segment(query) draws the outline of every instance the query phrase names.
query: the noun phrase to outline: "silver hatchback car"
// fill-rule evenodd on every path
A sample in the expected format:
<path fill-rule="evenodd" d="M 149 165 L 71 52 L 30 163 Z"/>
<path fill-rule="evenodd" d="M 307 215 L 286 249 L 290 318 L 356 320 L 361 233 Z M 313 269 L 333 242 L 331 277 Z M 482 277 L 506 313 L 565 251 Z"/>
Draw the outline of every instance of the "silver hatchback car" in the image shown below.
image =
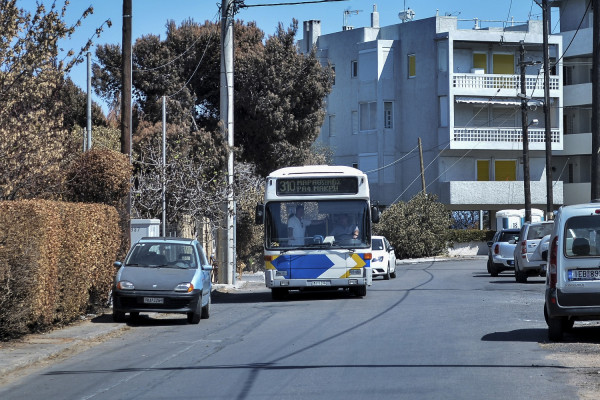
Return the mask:
<path fill-rule="evenodd" d="M 584 320 L 600 320 L 600 202 L 560 207 L 556 216 L 552 233 L 550 239 L 550 249 L 548 253 L 548 270 L 546 280 L 544 315 L 548 326 L 548 336 L 551 341 L 561 341 L 564 332 L 572 328 L 575 321 Z"/>
<path fill-rule="evenodd" d="M 115 267 L 119 268 L 115 278 L 112 292 L 113 304 L 113 320 L 117 322 L 125 321 L 125 314 L 129 313 L 132 318 L 143 312 L 178 313 L 186 314 L 189 323 L 196 324 L 210 316 L 211 292 L 211 266 L 202 247 L 197 240 L 181 238 L 163 237 L 147 237 L 139 240 L 129 251 L 124 263 L 115 262 Z"/>

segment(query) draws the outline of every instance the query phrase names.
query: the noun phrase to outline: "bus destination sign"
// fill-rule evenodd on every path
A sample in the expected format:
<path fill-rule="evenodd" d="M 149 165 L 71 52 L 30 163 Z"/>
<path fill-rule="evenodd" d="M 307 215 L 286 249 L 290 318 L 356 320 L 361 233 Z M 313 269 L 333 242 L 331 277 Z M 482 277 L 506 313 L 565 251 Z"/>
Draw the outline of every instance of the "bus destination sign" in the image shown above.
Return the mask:
<path fill-rule="evenodd" d="M 348 177 L 328 178 L 324 177 L 322 178 L 281 178 L 277 180 L 277 186 L 276 191 L 277 195 L 309 195 L 332 194 L 358 194 L 358 179 L 355 177 Z"/>

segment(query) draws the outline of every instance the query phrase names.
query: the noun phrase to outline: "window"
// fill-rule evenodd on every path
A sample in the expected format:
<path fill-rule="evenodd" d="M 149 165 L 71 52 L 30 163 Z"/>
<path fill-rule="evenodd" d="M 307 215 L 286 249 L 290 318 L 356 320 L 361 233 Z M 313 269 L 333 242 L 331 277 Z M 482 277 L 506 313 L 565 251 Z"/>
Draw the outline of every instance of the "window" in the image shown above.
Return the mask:
<path fill-rule="evenodd" d="M 384 128 L 387 129 L 392 129 L 393 127 L 393 102 L 384 102 Z"/>
<path fill-rule="evenodd" d="M 336 132 L 335 117 L 335 115 L 329 115 L 329 135 L 330 137 L 335 136 Z"/>
<path fill-rule="evenodd" d="M 370 102 L 368 103 L 360 103 L 359 106 L 360 131 L 376 130 L 376 102 Z"/>
<path fill-rule="evenodd" d="M 487 73 L 487 54 L 483 53 L 474 53 L 473 56 L 473 68 L 479 69 L 483 69 L 484 73 Z"/>
<path fill-rule="evenodd" d="M 352 111 L 351 114 L 352 133 L 353 134 L 355 135 L 358 134 L 358 112 L 356 111 Z"/>
<path fill-rule="evenodd" d="M 408 77 L 411 78 L 416 76 L 416 58 L 415 54 L 409 54 L 408 57 Z"/>
<path fill-rule="evenodd" d="M 448 54 L 447 43 L 445 42 L 440 42 L 438 45 L 438 71 L 441 72 L 447 72 L 448 68 Z"/>
<path fill-rule="evenodd" d="M 351 60 L 351 76 L 352 78 L 356 78 L 358 75 L 358 62 L 357 60 L 353 60 L 352 62 Z"/>
<path fill-rule="evenodd" d="M 516 181 L 516 167 L 517 165 L 516 160 L 495 160 L 495 181 Z"/>
<path fill-rule="evenodd" d="M 506 74 L 515 75 L 515 69 L 514 54 L 493 54 L 493 74 Z"/>
<path fill-rule="evenodd" d="M 477 160 L 476 163 L 477 172 L 476 170 L 477 177 L 477 181 L 489 181 L 490 179 L 490 169 L 489 171 L 490 161 L 488 160 Z"/>

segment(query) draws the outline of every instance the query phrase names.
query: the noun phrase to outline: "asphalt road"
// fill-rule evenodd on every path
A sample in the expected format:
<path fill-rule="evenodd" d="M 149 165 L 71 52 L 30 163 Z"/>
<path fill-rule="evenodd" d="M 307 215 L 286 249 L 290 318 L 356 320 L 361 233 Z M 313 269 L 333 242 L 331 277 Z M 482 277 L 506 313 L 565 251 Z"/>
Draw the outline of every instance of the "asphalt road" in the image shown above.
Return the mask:
<path fill-rule="evenodd" d="M 375 280 L 366 297 L 361 299 L 343 292 L 291 294 L 286 301 L 274 302 L 262 284 L 249 284 L 245 289 L 213 294 L 212 316 L 198 325 L 188 325 L 183 316 L 149 316 L 132 323 L 121 335 L 51 365 L 0 389 L 0 399 L 228 399 L 551 399 L 577 398 L 576 389 L 568 384 L 570 371 L 550 357 L 552 351 L 540 345 L 547 341 L 543 310 L 543 278 L 530 278 L 528 284 L 517 284 L 512 274 L 505 273 L 493 279 L 485 271 L 485 259 L 398 264 L 397 278 L 389 281 Z"/>

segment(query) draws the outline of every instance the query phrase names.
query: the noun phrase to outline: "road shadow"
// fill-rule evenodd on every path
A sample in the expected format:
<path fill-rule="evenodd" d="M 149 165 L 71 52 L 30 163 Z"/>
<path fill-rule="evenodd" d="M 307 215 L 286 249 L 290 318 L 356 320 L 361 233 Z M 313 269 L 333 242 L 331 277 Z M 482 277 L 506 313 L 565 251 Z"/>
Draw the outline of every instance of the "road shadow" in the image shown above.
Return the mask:
<path fill-rule="evenodd" d="M 510 331 L 502 332 L 495 332 L 484 335 L 481 339 L 482 341 L 501 342 L 543 342 L 547 341 L 547 329 L 536 328 L 534 329 L 519 329 Z"/>
<path fill-rule="evenodd" d="M 214 291 L 212 294 L 212 304 L 236 304 L 269 303 L 281 303 L 299 301 L 313 301 L 332 300 L 348 298 L 362 299 L 356 296 L 348 290 L 339 289 L 337 290 L 311 290 L 309 289 L 300 291 L 296 290 L 291 290 L 282 300 L 273 300 L 270 289 L 265 288 L 257 291 L 238 291 L 224 292 Z"/>

